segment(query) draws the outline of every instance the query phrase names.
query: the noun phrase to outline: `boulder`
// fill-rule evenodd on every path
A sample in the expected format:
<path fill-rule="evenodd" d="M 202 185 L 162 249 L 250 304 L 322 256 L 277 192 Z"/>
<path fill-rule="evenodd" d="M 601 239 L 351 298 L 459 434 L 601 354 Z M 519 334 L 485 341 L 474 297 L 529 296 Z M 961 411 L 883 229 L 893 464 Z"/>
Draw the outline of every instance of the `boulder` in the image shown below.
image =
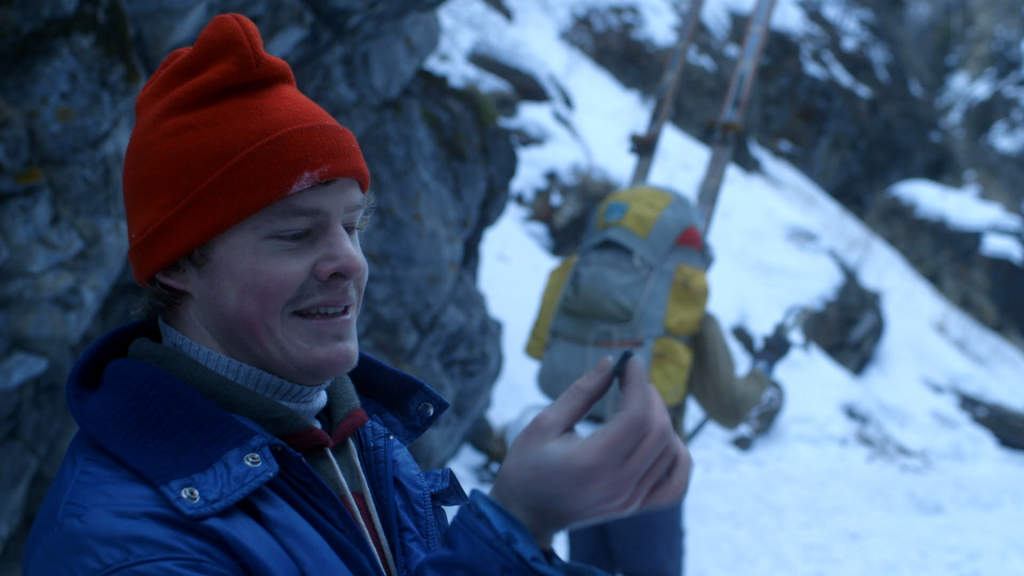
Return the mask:
<path fill-rule="evenodd" d="M 856 374 L 861 373 L 870 361 L 884 328 L 884 319 L 881 311 L 879 294 L 865 288 L 859 283 L 855 271 L 836 258 L 845 276 L 845 281 L 836 294 L 823 308 L 808 315 L 803 324 L 803 330 L 807 338 L 817 344 L 840 364 Z"/>

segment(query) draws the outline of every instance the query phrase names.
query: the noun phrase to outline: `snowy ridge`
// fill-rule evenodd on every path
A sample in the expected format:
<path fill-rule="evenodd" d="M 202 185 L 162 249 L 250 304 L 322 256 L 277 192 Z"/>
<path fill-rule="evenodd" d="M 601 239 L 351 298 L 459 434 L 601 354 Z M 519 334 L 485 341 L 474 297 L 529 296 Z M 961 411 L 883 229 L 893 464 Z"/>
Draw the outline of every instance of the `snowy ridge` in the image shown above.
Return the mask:
<path fill-rule="evenodd" d="M 1020 531 L 1024 510 L 1024 453 L 1004 449 L 957 406 L 956 398 L 935 388 L 954 387 L 1018 409 L 1024 408 L 1024 353 L 950 304 L 893 249 L 794 167 L 753 144 L 764 173 L 750 173 L 730 164 L 709 237 L 717 258 L 710 272 L 710 308 L 727 328 L 742 322 L 756 335 L 766 334 L 793 305 L 816 306 L 828 299 L 843 279 L 832 253 L 856 269 L 864 286 L 881 293 L 886 328 L 874 359 L 861 376 L 852 375 L 814 345 L 800 342 L 775 371 L 786 392 L 786 403 L 774 429 L 747 454 L 732 447 L 730 432 L 710 423 L 690 447 L 696 464 L 685 510 L 688 575 L 901 575 L 1024 574 L 1024 538 Z M 645 130 L 652 103 L 629 89 L 559 38 L 572 11 L 599 1 L 505 0 L 516 17 L 511 23 L 478 0 L 451 0 L 441 7 L 442 41 L 428 66 L 460 86 L 490 81 L 465 58 L 478 45 L 563 86 L 574 104 L 571 109 L 558 101 L 522 103 L 508 125 L 545 136 L 543 143 L 521 149 L 512 191 L 529 193 L 543 184 L 548 169 L 567 175 L 577 168 L 594 169 L 619 182 L 626 182 L 633 168 L 628 135 Z M 538 364 L 523 351 L 549 270 L 558 262 L 539 245 L 522 209 L 511 203 L 482 241 L 479 281 L 492 315 L 502 322 L 504 361 L 488 415 L 497 426 L 515 423 L 526 409 L 547 402 L 534 382 Z M 662 136 L 650 180 L 694 197 L 710 152 L 703 144 L 670 126 Z M 467 446 L 452 464 L 466 487 L 488 488 L 473 472 L 483 457 Z M 710 10 L 748 10 L 754 2 L 708 1 Z M 750 360 L 737 342 L 730 341 L 739 370 L 745 371 Z M 782 9 L 772 25 L 792 25 L 800 18 Z M 650 0 L 633 3 L 652 14 L 669 3 Z M 691 428 L 701 416 L 700 406 L 691 401 L 686 419 Z M 555 548 L 566 553 L 566 538 L 558 537 Z"/>
<path fill-rule="evenodd" d="M 1007 210 L 1001 203 L 981 198 L 981 187 L 976 184 L 968 184 L 960 188 L 955 188 L 924 179 L 911 179 L 896 183 L 890 187 L 887 193 L 914 207 L 915 215 L 921 218 L 945 223 L 950 228 L 971 232 L 982 232 L 980 253 L 988 257 L 1006 259 L 1018 265 L 1024 264 L 1024 218 Z"/>

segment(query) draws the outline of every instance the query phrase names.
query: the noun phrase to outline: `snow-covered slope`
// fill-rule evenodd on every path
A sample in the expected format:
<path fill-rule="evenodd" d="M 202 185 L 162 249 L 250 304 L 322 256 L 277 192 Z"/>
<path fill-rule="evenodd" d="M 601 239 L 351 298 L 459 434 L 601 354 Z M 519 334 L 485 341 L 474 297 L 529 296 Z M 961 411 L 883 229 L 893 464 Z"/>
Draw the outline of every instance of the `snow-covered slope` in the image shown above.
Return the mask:
<path fill-rule="evenodd" d="M 742 322 L 756 334 L 767 333 L 790 306 L 820 304 L 833 293 L 843 278 L 829 251 L 855 267 L 864 286 L 881 293 L 886 329 L 874 359 L 862 376 L 853 376 L 813 344 L 796 347 L 776 370 L 788 400 L 773 430 L 748 453 L 733 448 L 729 431 L 710 424 L 690 446 L 696 465 L 686 506 L 687 575 L 906 575 L 1024 574 L 1024 453 L 1006 450 L 958 408 L 955 397 L 933 391 L 935 386 L 952 386 L 1019 409 L 1024 407 L 1024 353 L 953 307 L 893 249 L 791 165 L 754 146 L 764 173 L 749 173 L 730 165 L 709 236 L 717 258 L 710 274 L 710 307 L 727 327 Z M 520 149 L 513 191 L 531 192 L 549 169 L 567 174 L 576 168 L 599 169 L 617 182 L 626 182 L 633 165 L 628 136 L 645 128 L 652 103 L 631 91 L 558 38 L 574 8 L 609 2 L 577 0 L 505 0 L 515 15 L 511 23 L 480 0 L 450 0 L 441 9 L 442 43 L 427 65 L 456 84 L 494 87 L 503 82 L 467 63 L 470 50 L 485 51 L 533 72 L 542 82 L 560 85 L 572 102 L 523 103 L 509 125 L 543 137 L 543 143 Z M 529 407 L 546 402 L 535 385 L 537 363 L 525 355 L 524 347 L 546 277 L 557 261 L 544 250 L 520 208 L 512 203 L 483 239 L 479 280 L 493 316 L 502 321 L 504 362 L 488 416 L 498 425 L 514 422 Z M 709 153 L 703 144 L 671 127 L 663 134 L 650 180 L 694 197 Z M 659 25 L 647 33 L 668 44 L 675 21 L 668 0 L 633 1 Z M 486 489 L 473 472 L 483 458 L 467 446 L 453 464 L 466 485 Z M 738 2 L 708 0 L 710 15 L 731 7 Z M 746 369 L 747 354 L 731 341 L 739 369 Z M 785 3 L 788 26 L 799 20 L 795 3 Z M 687 416 L 691 427 L 702 414 L 693 402 Z M 850 410 L 866 417 L 858 422 L 847 415 Z M 565 553 L 565 538 L 555 543 Z"/>

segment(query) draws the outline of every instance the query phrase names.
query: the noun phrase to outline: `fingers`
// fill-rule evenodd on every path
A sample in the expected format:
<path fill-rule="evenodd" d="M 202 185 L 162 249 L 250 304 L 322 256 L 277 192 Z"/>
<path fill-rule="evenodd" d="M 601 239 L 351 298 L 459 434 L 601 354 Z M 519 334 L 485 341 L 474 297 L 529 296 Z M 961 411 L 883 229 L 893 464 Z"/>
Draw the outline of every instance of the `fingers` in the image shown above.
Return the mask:
<path fill-rule="evenodd" d="M 623 396 L 621 409 L 597 432 L 592 436 L 595 443 L 600 443 L 600 452 L 608 459 L 619 463 L 624 462 L 638 452 L 645 441 L 652 437 L 668 438 L 673 433 L 664 404 L 655 388 L 647 380 L 647 375 L 642 360 L 634 357 L 627 365 L 623 381 L 622 392 Z M 651 448 L 640 455 L 652 460 Z"/>
<path fill-rule="evenodd" d="M 641 508 L 652 508 L 672 504 L 682 499 L 686 494 L 692 469 L 692 459 L 684 444 L 680 441 L 672 452 L 671 463 L 664 475 L 657 479 L 644 497 Z"/>
<path fill-rule="evenodd" d="M 559 436 L 571 430 L 590 410 L 593 406 L 610 388 L 612 360 L 609 356 L 604 358 L 589 372 L 576 381 L 547 408 L 536 417 L 529 427 L 531 433 L 546 437 Z"/>
<path fill-rule="evenodd" d="M 689 455 L 682 441 L 674 435 L 665 445 L 657 457 L 649 466 L 647 470 L 639 480 L 636 487 L 636 493 L 640 495 L 641 503 L 646 503 L 653 497 L 657 497 L 662 491 L 666 481 L 671 480 L 671 475 L 679 466 L 681 461 Z"/>
<path fill-rule="evenodd" d="M 622 465 L 626 470 L 648 471 L 660 465 L 663 472 L 667 469 L 670 461 L 668 457 L 672 452 L 673 441 L 679 438 L 673 433 L 667 433 L 662 429 L 653 429 L 649 432 L 632 452 L 627 455 Z"/>

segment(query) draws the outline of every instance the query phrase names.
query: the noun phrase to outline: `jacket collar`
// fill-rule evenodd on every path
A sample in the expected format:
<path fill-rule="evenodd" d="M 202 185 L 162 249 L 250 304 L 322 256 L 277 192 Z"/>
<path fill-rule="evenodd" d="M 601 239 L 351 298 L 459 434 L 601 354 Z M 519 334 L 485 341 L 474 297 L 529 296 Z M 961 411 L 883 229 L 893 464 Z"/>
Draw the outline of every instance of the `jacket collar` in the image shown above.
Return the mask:
<path fill-rule="evenodd" d="M 191 515 L 201 508 L 183 503 L 184 490 L 200 476 L 209 476 L 213 470 L 237 459 L 240 465 L 248 455 L 257 454 L 269 465 L 259 467 L 241 466 L 233 468 L 231 484 L 257 487 L 278 471 L 270 452 L 270 445 L 283 443 L 245 418 L 233 417 L 178 377 L 149 363 L 126 357 L 131 343 L 142 337 L 160 340 L 156 325 L 137 322 L 122 326 L 104 335 L 90 346 L 78 361 L 69 375 L 67 390 L 69 409 L 83 432 L 161 489 L 175 504 Z M 423 382 L 361 353 L 357 367 L 349 374 L 369 416 L 387 428 L 401 442 L 410 443 L 426 430 L 449 405 Z M 222 509 L 248 494 L 252 490 L 237 490 L 203 501 Z"/>
<path fill-rule="evenodd" d="M 372 420 L 376 419 L 401 442 L 406 445 L 410 444 L 431 426 L 449 406 L 448 402 L 423 382 L 360 351 L 358 364 L 349 374 L 364 408 Z"/>

